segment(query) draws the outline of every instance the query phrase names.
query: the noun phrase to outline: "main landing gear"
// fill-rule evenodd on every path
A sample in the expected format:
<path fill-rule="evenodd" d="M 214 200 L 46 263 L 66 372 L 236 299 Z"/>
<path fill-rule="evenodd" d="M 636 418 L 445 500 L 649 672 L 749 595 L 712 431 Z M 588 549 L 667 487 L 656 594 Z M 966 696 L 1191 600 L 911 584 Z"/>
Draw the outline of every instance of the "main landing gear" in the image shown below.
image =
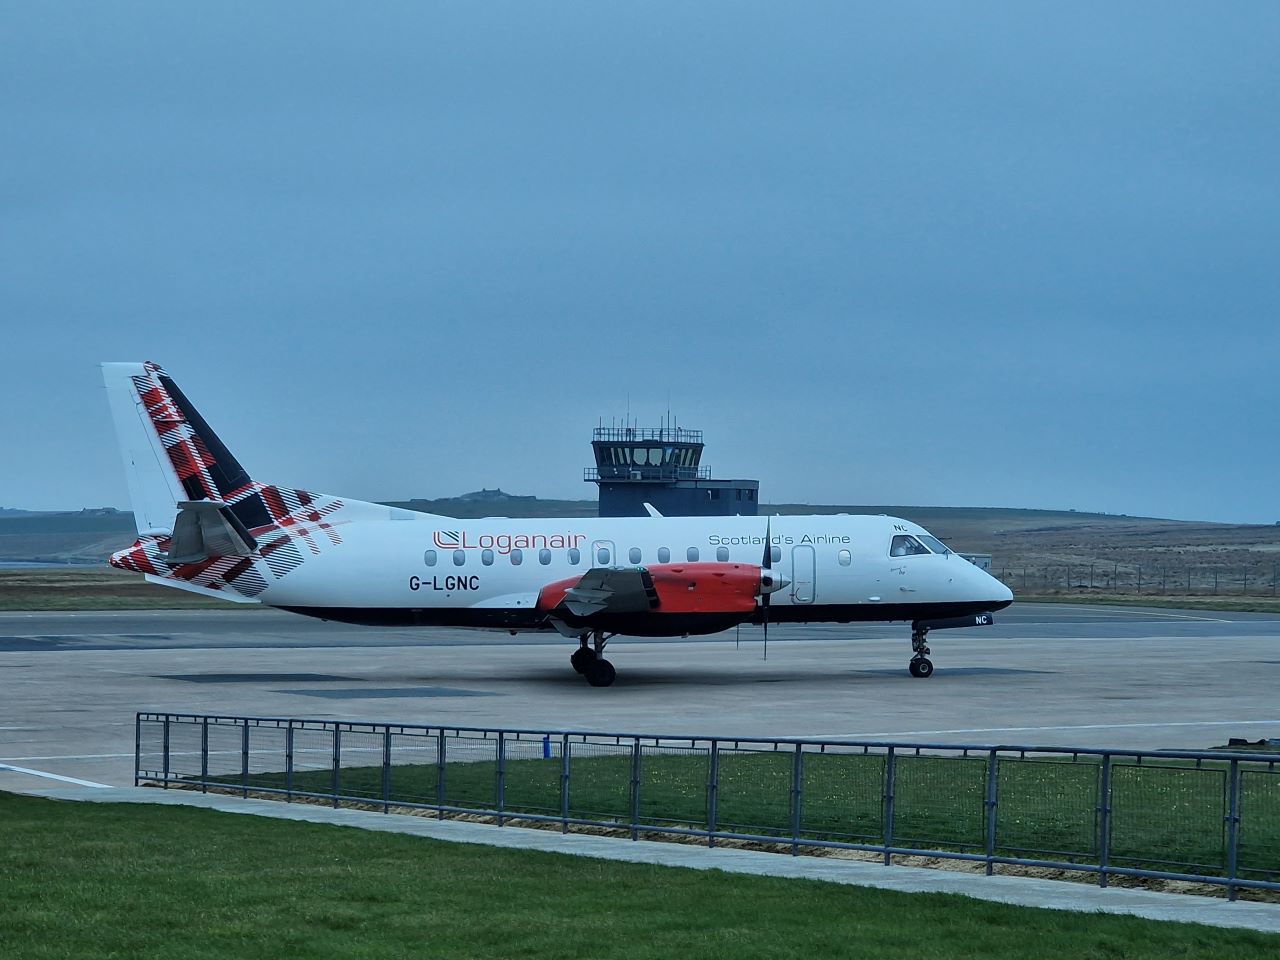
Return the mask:
<path fill-rule="evenodd" d="M 928 678 L 934 673 L 934 666 L 928 658 L 930 651 L 925 640 L 930 629 L 915 622 L 912 631 L 911 640 L 913 655 L 909 663 L 909 672 L 913 678 Z"/>
<path fill-rule="evenodd" d="M 607 687 L 613 683 L 616 675 L 613 665 L 602 657 L 603 652 L 611 635 L 606 636 L 603 631 L 598 630 L 589 635 L 585 633 L 579 636 L 580 646 L 570 657 L 572 668 L 578 673 L 584 675 L 590 685 L 597 687 Z M 588 644 L 590 636 L 592 643 Z"/>

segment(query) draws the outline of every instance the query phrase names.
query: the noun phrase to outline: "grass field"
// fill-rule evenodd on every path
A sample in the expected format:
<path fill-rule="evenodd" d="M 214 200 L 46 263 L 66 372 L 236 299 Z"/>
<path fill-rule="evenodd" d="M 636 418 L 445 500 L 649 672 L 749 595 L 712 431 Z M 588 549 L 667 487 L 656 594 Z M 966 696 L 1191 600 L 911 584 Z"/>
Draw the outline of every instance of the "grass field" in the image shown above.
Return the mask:
<path fill-rule="evenodd" d="M 1280 613 L 1280 598 L 1275 599 L 1262 597 L 1219 597 L 1162 595 L 1143 595 L 1100 593 L 1063 593 L 1019 592 L 1016 596 L 1017 601 L 1023 603 L 1048 603 L 1085 604 L 1109 606 L 1130 606 L 1171 609 L 1234 612 Z"/>
<path fill-rule="evenodd" d="M 67 569 L 0 569 L 0 610 L 44 611 L 56 610 L 213 609 L 257 609 L 256 605 L 241 604 L 204 597 L 176 589 L 149 584 L 141 575 L 105 567 L 75 567 Z"/>
<path fill-rule="evenodd" d="M 1226 764 L 1207 764 L 1202 768 L 1175 761 L 1136 763 L 1113 763 L 1110 862 L 1115 865 L 1224 876 L 1226 867 Z M 1098 762 L 1008 758 L 997 766 L 996 854 L 1032 859 L 1097 863 L 1101 850 L 1098 814 L 1100 771 Z M 986 758 L 902 755 L 896 761 L 893 846 L 983 853 L 986 842 Z M 799 823 L 803 838 L 880 845 L 885 833 L 883 754 L 805 753 Z M 786 837 L 792 835 L 792 752 L 720 751 L 715 826 L 719 832 Z M 706 750 L 645 748 L 640 767 L 639 823 L 707 829 L 710 755 Z M 632 812 L 630 751 L 609 755 L 602 745 L 586 745 L 580 757 L 571 749 L 568 814 L 576 819 L 628 823 Z M 1243 773 L 1239 865 L 1241 877 L 1280 881 L 1280 773 L 1260 765 Z M 504 770 L 504 811 L 561 816 L 561 759 L 509 759 Z M 448 807 L 497 810 L 497 760 L 445 763 L 443 803 Z M 437 765 L 425 763 L 391 766 L 388 795 L 391 802 L 437 804 Z M 381 766 L 341 768 L 338 794 L 377 801 L 383 798 Z M 293 791 L 331 794 L 332 770 L 295 770 Z M 249 775 L 249 787 L 285 789 L 284 773 L 258 772 Z M 240 775 L 217 777 L 226 784 L 241 785 Z"/>
<path fill-rule="evenodd" d="M 0 818 L 6 840 L 0 847 L 0 954 L 7 960 L 134 958 L 171 960 L 449 957 L 454 958 L 782 958 L 847 957 L 881 958 L 970 957 L 986 960 L 1048 956 L 1118 960 L 1217 958 L 1260 960 L 1280 954 L 1280 936 L 1115 916 L 1020 908 L 948 895 L 908 894 L 808 881 L 763 878 L 444 843 L 405 836 L 183 808 L 61 803 L 0 793 Z"/>

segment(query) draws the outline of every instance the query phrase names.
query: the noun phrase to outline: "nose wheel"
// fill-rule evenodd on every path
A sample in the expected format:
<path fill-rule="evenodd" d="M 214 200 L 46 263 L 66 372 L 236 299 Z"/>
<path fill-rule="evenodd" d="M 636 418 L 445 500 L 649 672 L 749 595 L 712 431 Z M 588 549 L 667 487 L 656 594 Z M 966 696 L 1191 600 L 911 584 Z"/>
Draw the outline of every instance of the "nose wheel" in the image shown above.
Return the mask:
<path fill-rule="evenodd" d="M 911 640 L 913 655 L 908 667 L 911 676 L 917 678 L 928 678 L 934 673 L 934 666 L 928 658 L 930 650 L 926 642 L 928 628 L 913 625 Z"/>

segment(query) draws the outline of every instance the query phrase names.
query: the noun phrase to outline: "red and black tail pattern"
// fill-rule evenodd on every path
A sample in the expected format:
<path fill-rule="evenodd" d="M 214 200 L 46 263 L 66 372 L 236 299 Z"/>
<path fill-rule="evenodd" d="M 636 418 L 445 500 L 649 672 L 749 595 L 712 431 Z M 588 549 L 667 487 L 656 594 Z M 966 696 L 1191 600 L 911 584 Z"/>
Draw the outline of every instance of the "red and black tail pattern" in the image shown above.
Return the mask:
<path fill-rule="evenodd" d="M 163 451 L 186 500 L 223 502 L 258 544 L 251 556 L 217 557 L 172 566 L 166 561 L 171 537 L 161 531 L 144 532 L 133 546 L 112 556 L 111 565 L 167 579 L 182 580 L 202 589 L 217 591 L 228 587 L 244 597 L 255 597 L 305 562 L 306 555 L 318 555 L 326 546 L 342 544 L 332 516 L 344 506 L 340 499 L 253 481 L 172 379 L 156 363 L 146 362 L 130 378 L 138 403 L 154 431 L 153 439 Z"/>

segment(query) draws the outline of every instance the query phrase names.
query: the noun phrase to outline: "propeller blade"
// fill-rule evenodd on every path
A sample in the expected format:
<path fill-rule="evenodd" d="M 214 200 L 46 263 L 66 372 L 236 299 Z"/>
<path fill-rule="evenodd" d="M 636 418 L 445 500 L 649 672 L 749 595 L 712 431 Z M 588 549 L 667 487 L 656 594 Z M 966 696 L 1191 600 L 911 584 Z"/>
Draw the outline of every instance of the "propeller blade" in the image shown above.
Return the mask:
<path fill-rule="evenodd" d="M 767 644 L 771 590 L 762 593 L 761 602 L 763 617 L 763 659 L 767 661 Z M 762 561 L 762 569 L 771 571 L 772 565 L 771 518 L 767 518 L 765 543 Z"/>

